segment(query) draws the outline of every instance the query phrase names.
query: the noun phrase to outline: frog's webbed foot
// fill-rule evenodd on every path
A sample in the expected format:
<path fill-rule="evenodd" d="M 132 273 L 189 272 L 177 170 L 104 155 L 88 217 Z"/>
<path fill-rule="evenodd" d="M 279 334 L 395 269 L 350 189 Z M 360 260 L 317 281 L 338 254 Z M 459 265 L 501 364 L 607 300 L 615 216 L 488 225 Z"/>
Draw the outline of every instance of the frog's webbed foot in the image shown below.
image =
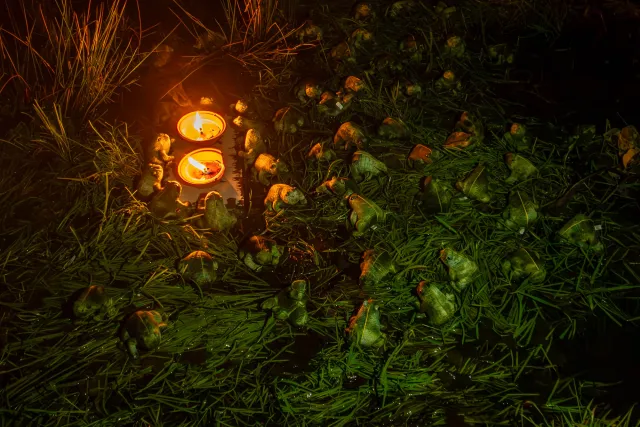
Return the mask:
<path fill-rule="evenodd" d="M 139 356 L 137 348 L 136 341 L 133 339 L 128 339 L 126 342 L 127 349 L 129 353 L 129 354 L 132 358 L 137 360 Z"/>

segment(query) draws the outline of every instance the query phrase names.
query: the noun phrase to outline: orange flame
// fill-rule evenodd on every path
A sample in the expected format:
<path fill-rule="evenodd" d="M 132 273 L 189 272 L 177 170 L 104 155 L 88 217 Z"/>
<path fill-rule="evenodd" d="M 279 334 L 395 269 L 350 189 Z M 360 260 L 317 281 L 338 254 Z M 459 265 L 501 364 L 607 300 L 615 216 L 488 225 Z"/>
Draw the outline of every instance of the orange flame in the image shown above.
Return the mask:
<path fill-rule="evenodd" d="M 190 164 L 202 172 L 205 173 L 207 168 L 206 167 L 205 165 L 199 162 L 190 156 L 187 159 Z"/>
<path fill-rule="evenodd" d="M 202 133 L 203 121 L 201 117 L 197 111 L 195 114 L 195 119 L 193 123 L 193 126 L 197 132 Z"/>

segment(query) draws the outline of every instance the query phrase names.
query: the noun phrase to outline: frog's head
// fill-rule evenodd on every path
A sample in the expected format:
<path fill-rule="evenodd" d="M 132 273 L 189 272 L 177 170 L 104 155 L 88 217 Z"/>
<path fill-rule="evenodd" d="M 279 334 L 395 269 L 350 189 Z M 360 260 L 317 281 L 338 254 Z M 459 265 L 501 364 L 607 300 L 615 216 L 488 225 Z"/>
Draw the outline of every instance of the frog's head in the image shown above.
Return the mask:
<path fill-rule="evenodd" d="M 443 263 L 449 267 L 453 267 L 459 264 L 463 259 L 460 254 L 453 250 L 448 248 L 443 248 L 440 253 L 440 258 Z"/>
<path fill-rule="evenodd" d="M 289 169 L 286 163 L 278 159 L 277 161 L 272 164 L 270 168 L 271 169 L 270 171 L 272 174 L 285 173 L 289 172 Z"/>
<path fill-rule="evenodd" d="M 301 301 L 305 299 L 306 294 L 308 286 L 307 280 L 294 280 L 291 285 L 289 294 L 291 298 L 297 301 Z"/>
<path fill-rule="evenodd" d="M 287 189 L 285 193 L 283 194 L 282 198 L 286 203 L 291 204 L 306 204 L 306 199 L 304 195 L 301 190 L 295 187 L 290 187 L 292 188 Z"/>
<path fill-rule="evenodd" d="M 510 134 L 514 136 L 521 136 L 525 135 L 526 131 L 526 126 L 522 124 L 518 123 L 513 123 L 511 126 L 510 130 Z"/>

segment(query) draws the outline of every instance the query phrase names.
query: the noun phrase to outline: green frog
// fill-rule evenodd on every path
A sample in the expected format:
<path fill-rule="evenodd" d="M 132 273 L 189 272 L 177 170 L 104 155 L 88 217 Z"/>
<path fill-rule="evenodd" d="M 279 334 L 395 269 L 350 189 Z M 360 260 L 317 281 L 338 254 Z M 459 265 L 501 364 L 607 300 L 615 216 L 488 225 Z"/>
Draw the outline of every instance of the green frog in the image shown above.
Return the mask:
<path fill-rule="evenodd" d="M 462 90 L 462 84 L 456 75 L 452 70 L 446 70 L 441 77 L 437 80 L 435 84 L 435 88 L 440 91 L 450 91 L 454 94 Z"/>
<path fill-rule="evenodd" d="M 261 154 L 266 153 L 267 149 L 265 142 L 259 131 L 255 129 L 249 129 L 246 133 L 244 141 L 244 151 L 237 152 L 239 153 L 237 154 L 245 160 L 245 168 L 253 165 L 257 157 Z"/>
<path fill-rule="evenodd" d="M 237 222 L 237 218 L 231 213 L 228 210 L 224 203 L 224 199 L 220 193 L 216 191 L 209 191 L 205 197 L 204 202 L 204 224 L 206 228 L 210 228 L 211 230 L 220 232 L 227 231 L 234 227 Z"/>
<path fill-rule="evenodd" d="M 81 319 L 92 317 L 95 320 L 100 320 L 106 316 L 113 317 L 117 314 L 117 310 L 112 299 L 108 297 L 104 287 L 97 285 L 92 285 L 83 289 L 77 298 L 73 303 L 73 312 L 75 317 Z"/>
<path fill-rule="evenodd" d="M 274 129 L 279 133 L 293 134 L 303 127 L 305 122 L 303 116 L 295 110 L 290 107 L 283 107 L 276 112 L 273 119 L 274 125 Z"/>
<path fill-rule="evenodd" d="M 307 323 L 309 316 L 306 307 L 309 284 L 306 280 L 294 280 L 290 286 L 280 292 L 275 296 L 264 301 L 261 306 L 263 310 L 268 310 L 272 311 L 275 317 L 280 320 L 287 320 L 293 325 L 298 327 L 303 326 Z"/>
<path fill-rule="evenodd" d="M 467 287 L 475 278 L 478 272 L 478 266 L 475 261 L 474 261 L 465 255 L 450 248 L 443 248 L 440 253 L 440 258 L 447 268 L 451 285 L 456 291 L 461 291 Z"/>
<path fill-rule="evenodd" d="M 300 43 L 319 42 L 323 40 L 323 35 L 324 33 L 321 27 L 312 23 L 311 21 L 307 21 L 307 23 L 297 32 L 297 36 Z"/>
<path fill-rule="evenodd" d="M 512 64 L 516 58 L 514 52 L 509 45 L 505 44 L 499 44 L 495 45 L 489 46 L 487 53 L 495 65 Z"/>
<path fill-rule="evenodd" d="M 475 144 L 476 138 L 471 134 L 466 132 L 460 131 L 454 131 L 448 136 L 443 148 L 450 149 L 463 149 Z"/>
<path fill-rule="evenodd" d="M 348 43 L 352 46 L 357 49 L 366 49 L 371 47 L 374 43 L 374 38 L 373 34 L 369 31 L 363 28 L 358 28 L 353 31 L 348 39 Z"/>
<path fill-rule="evenodd" d="M 137 195 L 144 200 L 149 198 L 156 192 L 160 191 L 162 187 L 161 183 L 164 175 L 164 168 L 157 164 L 149 163 L 145 165 L 137 185 Z"/>
<path fill-rule="evenodd" d="M 360 189 L 357 183 L 349 178 L 333 176 L 331 179 L 326 181 L 315 189 L 317 193 L 322 194 L 332 193 L 339 197 L 347 197 L 355 193 L 359 193 Z"/>
<path fill-rule="evenodd" d="M 400 43 L 399 48 L 405 58 L 406 62 L 417 63 L 421 63 L 423 56 L 423 52 L 425 48 L 424 44 L 418 42 L 414 35 L 410 35 L 404 39 Z"/>
<path fill-rule="evenodd" d="M 461 37 L 455 35 L 448 38 L 445 44 L 444 51 L 447 54 L 453 57 L 459 58 L 464 56 L 466 48 L 464 41 Z"/>
<path fill-rule="evenodd" d="M 525 181 L 531 177 L 538 175 L 538 169 L 527 159 L 519 154 L 507 153 L 505 156 L 505 162 L 511 173 L 509 177 L 504 181 L 508 184 L 512 184 L 518 181 Z"/>
<path fill-rule="evenodd" d="M 346 97 L 341 97 L 334 93 L 329 91 L 327 91 L 322 94 L 319 102 L 317 106 L 317 111 L 321 114 L 333 117 L 337 116 L 348 110 L 352 103 L 353 98 L 352 96 Z"/>
<path fill-rule="evenodd" d="M 388 251 L 370 249 L 364 252 L 362 262 L 360 265 L 361 274 L 360 275 L 360 284 L 365 287 L 374 287 L 380 283 L 388 275 L 396 273 L 396 266 Z"/>
<path fill-rule="evenodd" d="M 430 321 L 433 325 L 438 326 L 442 325 L 449 321 L 456 313 L 456 307 L 454 294 L 442 292 L 435 284 L 429 284 L 425 281 L 421 281 L 416 289 L 419 301 L 419 311 L 427 314 Z"/>
<path fill-rule="evenodd" d="M 366 83 L 361 79 L 355 76 L 350 76 L 345 79 L 343 86 L 344 90 L 348 93 L 355 93 L 357 94 L 365 92 L 369 90 Z"/>
<path fill-rule="evenodd" d="M 544 281 L 546 277 L 546 269 L 536 253 L 526 248 L 521 248 L 507 255 L 502 263 L 502 272 L 508 277 L 515 280 L 522 280 L 527 279 L 533 283 L 540 283 Z"/>
<path fill-rule="evenodd" d="M 358 150 L 353 154 L 350 167 L 350 170 L 353 177 L 357 182 L 367 181 L 373 178 L 378 178 L 387 174 L 388 172 L 387 166 L 366 151 Z"/>
<path fill-rule="evenodd" d="M 356 21 L 369 21 L 375 19 L 376 14 L 375 9 L 372 2 L 368 2 L 359 2 L 354 5 L 353 10 L 353 16 Z"/>
<path fill-rule="evenodd" d="M 603 245 L 599 240 L 598 232 L 591 219 L 584 215 L 578 214 L 563 226 L 559 232 L 558 232 L 561 239 L 567 242 L 586 249 L 591 249 L 595 251 L 599 251 L 603 249 Z"/>
<path fill-rule="evenodd" d="M 539 216 L 537 211 L 539 207 L 538 204 L 531 200 L 527 193 L 519 190 L 513 190 L 509 196 L 509 202 L 502 214 L 504 225 L 511 230 L 516 230 L 525 229 L 532 225 L 538 220 Z"/>
<path fill-rule="evenodd" d="M 350 63 L 352 64 L 356 62 L 356 51 L 347 41 L 343 41 L 331 49 L 329 55 L 335 64 L 345 63 L 349 64 Z"/>
<path fill-rule="evenodd" d="M 174 160 L 174 156 L 168 154 L 171 150 L 175 139 L 169 137 L 169 135 L 165 133 L 158 133 L 156 137 L 147 147 L 145 159 L 149 163 L 160 165 L 164 167 L 169 163 Z"/>
<path fill-rule="evenodd" d="M 367 136 L 362 128 L 354 122 L 349 121 L 341 124 L 333 138 L 333 146 L 337 149 L 339 145 L 344 144 L 344 150 L 349 150 L 353 144 L 359 150 L 367 147 Z"/>
<path fill-rule="evenodd" d="M 405 139 L 410 136 L 410 132 L 408 128 L 404 122 L 398 119 L 388 117 L 383 120 L 382 124 L 378 127 L 378 134 L 381 138 L 390 139 Z"/>
<path fill-rule="evenodd" d="M 387 53 L 381 55 L 376 58 L 369 73 L 375 72 L 380 73 L 384 75 L 392 75 L 400 73 L 404 70 L 404 65 L 391 54 Z"/>
<path fill-rule="evenodd" d="M 451 187 L 445 183 L 437 179 L 433 179 L 433 176 L 427 176 L 424 181 L 424 186 L 422 204 L 427 213 L 435 213 L 448 212 L 453 194 Z"/>
<path fill-rule="evenodd" d="M 530 136 L 526 125 L 519 123 L 513 123 L 510 127 L 509 131 L 503 136 L 507 142 L 514 150 L 519 151 L 523 151 L 527 150 L 531 147 L 534 139 Z"/>
<path fill-rule="evenodd" d="M 272 178 L 289 172 L 289 169 L 285 162 L 282 161 L 267 153 L 261 153 L 256 159 L 253 166 L 253 178 L 267 187 L 270 183 Z"/>
<path fill-rule="evenodd" d="M 301 204 L 306 204 L 306 198 L 300 189 L 286 184 L 275 184 L 270 187 L 264 202 L 268 212 L 279 212 L 286 207 Z"/>
<path fill-rule="evenodd" d="M 384 345 L 387 336 L 382 331 L 381 320 L 381 316 L 379 308 L 371 299 L 363 302 L 363 303 L 356 314 L 351 317 L 346 331 L 349 335 L 352 342 L 359 346 L 366 347 L 378 348 Z"/>
<path fill-rule="evenodd" d="M 149 209 L 154 217 L 161 220 L 176 219 L 182 219 L 186 218 L 191 214 L 192 210 L 191 204 L 188 202 L 182 202 L 180 199 L 182 188 L 181 184 L 176 181 L 168 181 L 162 189 L 154 195 L 149 204 Z"/>
<path fill-rule="evenodd" d="M 185 281 L 190 281 L 194 283 L 199 287 L 205 286 L 212 283 L 216 280 L 217 276 L 218 263 L 206 252 L 198 250 L 192 252 L 178 262 L 178 272 L 181 274 Z"/>
<path fill-rule="evenodd" d="M 462 113 L 460 118 L 456 124 L 454 130 L 459 131 L 465 132 L 473 136 L 473 142 L 482 142 L 484 138 L 484 126 L 480 119 L 474 114 L 466 111 Z"/>
<path fill-rule="evenodd" d="M 160 328 L 168 326 L 163 320 L 161 314 L 156 311 L 152 311 L 138 310 L 126 319 L 121 331 L 121 341 L 125 344 L 130 355 L 134 359 L 138 359 L 138 348 L 146 350 L 154 350 L 159 346 L 161 339 L 161 333 Z"/>
<path fill-rule="evenodd" d="M 487 204 L 491 199 L 491 195 L 489 191 L 489 187 L 488 176 L 485 165 L 481 163 L 463 180 L 456 182 L 456 188 L 468 197 Z"/>
<path fill-rule="evenodd" d="M 270 266 L 274 267 L 278 265 L 280 259 L 284 252 L 284 247 L 277 244 L 274 240 L 261 236 L 254 235 L 245 241 L 241 246 L 239 252 L 239 257 L 247 267 L 258 272 L 262 270 L 263 266 Z"/>
<path fill-rule="evenodd" d="M 310 78 L 306 78 L 299 82 L 294 88 L 294 92 L 296 97 L 302 104 L 306 104 L 311 100 L 316 100 L 320 98 L 323 92 L 322 88 L 315 80 Z"/>
<path fill-rule="evenodd" d="M 374 202 L 358 194 L 353 193 L 348 198 L 348 202 L 352 210 L 348 219 L 348 225 L 353 229 L 352 236 L 357 237 L 362 236 L 365 232 L 377 224 L 383 222 L 386 218 L 386 213 Z"/>
<path fill-rule="evenodd" d="M 319 143 L 314 144 L 307 155 L 307 159 L 315 159 L 319 161 L 331 162 L 337 158 L 336 152 L 329 148 L 326 148 L 322 143 L 318 142 Z"/>
<path fill-rule="evenodd" d="M 416 82 L 406 82 L 403 86 L 403 94 L 410 98 L 421 99 L 423 95 L 423 89 L 421 84 Z"/>

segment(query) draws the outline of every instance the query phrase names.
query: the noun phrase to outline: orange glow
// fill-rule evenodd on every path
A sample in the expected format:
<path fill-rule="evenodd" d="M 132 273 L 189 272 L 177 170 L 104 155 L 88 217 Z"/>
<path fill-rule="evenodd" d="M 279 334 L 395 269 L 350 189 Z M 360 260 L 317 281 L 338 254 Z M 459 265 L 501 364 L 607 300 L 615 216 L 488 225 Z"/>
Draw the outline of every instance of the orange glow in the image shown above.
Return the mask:
<path fill-rule="evenodd" d="M 203 148 L 191 152 L 181 159 L 178 165 L 178 174 L 181 179 L 188 184 L 196 185 L 213 184 L 219 181 L 224 174 L 225 168 L 221 150 L 211 148 Z"/>
<path fill-rule="evenodd" d="M 182 138 L 192 142 L 211 141 L 215 141 L 223 134 L 226 129 L 226 123 L 223 117 L 216 113 L 208 111 L 194 111 L 183 116 L 178 122 L 177 129 Z"/>

